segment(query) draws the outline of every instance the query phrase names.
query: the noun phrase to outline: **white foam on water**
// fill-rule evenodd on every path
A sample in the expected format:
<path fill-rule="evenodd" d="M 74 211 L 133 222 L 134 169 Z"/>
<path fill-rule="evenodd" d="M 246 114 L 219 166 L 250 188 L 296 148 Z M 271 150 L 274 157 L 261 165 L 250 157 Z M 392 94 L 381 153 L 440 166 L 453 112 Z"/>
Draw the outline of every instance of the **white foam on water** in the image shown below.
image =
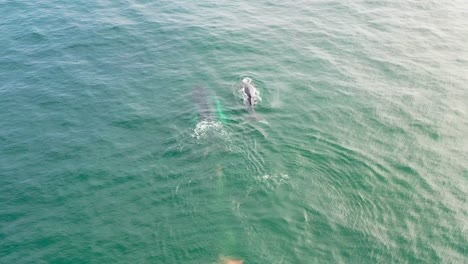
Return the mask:
<path fill-rule="evenodd" d="M 258 182 L 262 182 L 275 185 L 288 184 L 290 179 L 289 175 L 284 173 L 279 173 L 281 174 L 266 174 L 262 176 L 257 177 L 256 179 Z"/>
<path fill-rule="evenodd" d="M 208 121 L 204 120 L 204 121 L 199 122 L 193 130 L 193 132 L 190 136 L 199 140 L 201 139 L 205 139 L 209 137 L 220 137 L 227 138 L 228 135 L 222 123 L 217 121 Z"/>

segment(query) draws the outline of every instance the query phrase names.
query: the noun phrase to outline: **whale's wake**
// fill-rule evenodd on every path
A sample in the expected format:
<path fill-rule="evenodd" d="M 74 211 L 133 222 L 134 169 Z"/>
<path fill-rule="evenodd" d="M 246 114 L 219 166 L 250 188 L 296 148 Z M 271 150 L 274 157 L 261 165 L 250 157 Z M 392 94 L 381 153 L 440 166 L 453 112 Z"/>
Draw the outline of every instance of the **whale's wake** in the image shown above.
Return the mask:
<path fill-rule="evenodd" d="M 224 127 L 222 123 L 218 121 L 212 121 L 204 120 L 200 122 L 199 122 L 193 130 L 192 137 L 198 139 L 198 140 L 214 138 L 221 138 L 226 139 L 228 138 L 228 134 Z"/>

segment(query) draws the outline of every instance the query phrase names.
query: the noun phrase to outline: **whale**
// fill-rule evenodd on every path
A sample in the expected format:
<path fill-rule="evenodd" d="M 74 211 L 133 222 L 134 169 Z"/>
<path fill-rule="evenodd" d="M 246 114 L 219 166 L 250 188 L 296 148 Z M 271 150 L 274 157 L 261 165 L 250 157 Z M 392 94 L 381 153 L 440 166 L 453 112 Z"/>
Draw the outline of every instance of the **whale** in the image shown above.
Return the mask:
<path fill-rule="evenodd" d="M 243 96 L 244 102 L 253 113 L 254 111 L 254 107 L 259 100 L 260 100 L 259 93 L 255 86 L 252 84 L 252 80 L 247 77 L 242 80 L 240 87 L 241 85 L 241 91 Z"/>
<path fill-rule="evenodd" d="M 206 121 L 213 121 L 214 115 L 213 117 L 213 112 L 211 106 L 209 102 L 209 98 L 207 89 L 203 86 L 196 86 L 193 90 L 193 100 L 196 107 L 199 122 Z"/>

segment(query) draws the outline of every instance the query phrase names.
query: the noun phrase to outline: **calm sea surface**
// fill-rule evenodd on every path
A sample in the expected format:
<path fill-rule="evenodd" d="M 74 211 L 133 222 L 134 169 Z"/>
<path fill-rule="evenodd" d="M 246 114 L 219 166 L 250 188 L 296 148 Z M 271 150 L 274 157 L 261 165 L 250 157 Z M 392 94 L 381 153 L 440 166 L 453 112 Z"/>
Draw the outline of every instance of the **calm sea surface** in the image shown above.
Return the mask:
<path fill-rule="evenodd" d="M 20 1 L 0 0 L 0 263 L 219 263 L 223 256 L 250 263 L 468 263 L 468 2 L 460 0 L 304 1 L 199 1 L 177 0 Z M 237 88 L 244 77 L 251 78 L 262 99 L 251 114 L 243 103 Z"/>

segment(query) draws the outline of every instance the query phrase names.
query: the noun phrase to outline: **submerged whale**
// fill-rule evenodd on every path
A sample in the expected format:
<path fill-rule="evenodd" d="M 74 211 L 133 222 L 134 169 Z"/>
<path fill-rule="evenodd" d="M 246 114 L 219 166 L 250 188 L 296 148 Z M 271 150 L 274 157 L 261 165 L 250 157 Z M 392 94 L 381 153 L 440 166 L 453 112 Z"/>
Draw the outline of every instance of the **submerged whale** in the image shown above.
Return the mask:
<path fill-rule="evenodd" d="M 213 114 L 209 101 L 208 96 L 208 92 L 206 88 L 202 86 L 198 86 L 194 88 L 193 93 L 193 100 L 196 106 L 198 115 L 198 120 L 199 122 L 204 121 L 213 121 Z"/>

